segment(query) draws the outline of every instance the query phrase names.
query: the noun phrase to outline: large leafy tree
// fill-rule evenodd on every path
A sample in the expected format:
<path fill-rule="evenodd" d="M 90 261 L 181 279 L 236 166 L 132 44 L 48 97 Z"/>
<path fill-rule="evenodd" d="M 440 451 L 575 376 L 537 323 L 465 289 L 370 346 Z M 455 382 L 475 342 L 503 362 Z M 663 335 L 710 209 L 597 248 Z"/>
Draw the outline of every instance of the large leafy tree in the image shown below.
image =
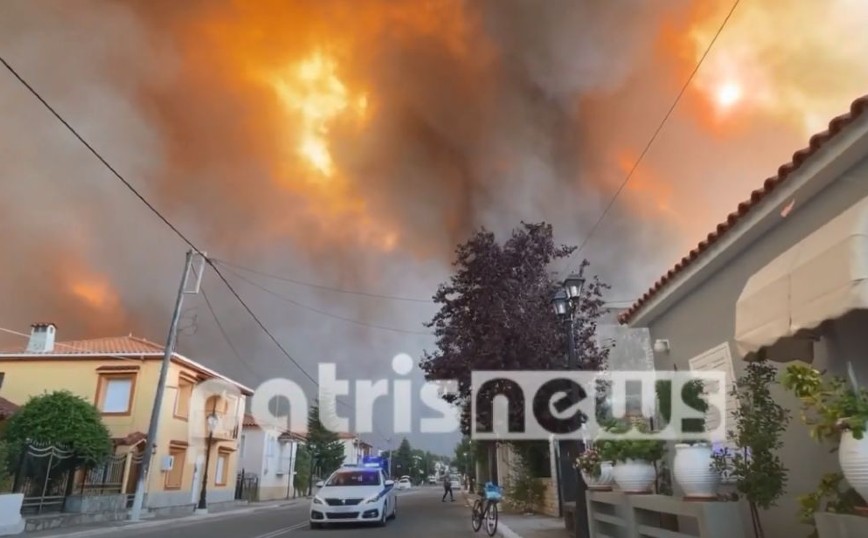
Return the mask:
<path fill-rule="evenodd" d="M 8 445 L 10 456 L 14 460 L 28 443 L 51 445 L 73 452 L 76 463 L 91 466 L 104 462 L 112 452 L 112 441 L 108 430 L 102 421 L 99 410 L 87 400 L 68 391 L 56 391 L 31 397 L 9 420 L 4 433 L 4 440 Z"/>
<path fill-rule="evenodd" d="M 458 392 L 444 397 L 461 408 L 461 426 L 464 434 L 470 433 L 471 372 L 475 370 L 538 370 L 567 368 L 568 331 L 553 312 L 551 299 L 562 283 L 556 281 L 550 269 L 551 263 L 569 256 L 576 248 L 554 244 L 552 227 L 547 223 L 532 224 L 523 222 L 502 245 L 492 232 L 483 229 L 457 248 L 454 272 L 448 282 L 440 285 L 434 297 L 440 309 L 428 325 L 435 330 L 436 350 L 424 354 L 421 364 L 428 380 L 458 380 Z M 603 313 L 602 291 L 608 288 L 595 277 L 587 277 L 576 316 L 575 336 L 581 369 L 594 370 L 604 368 L 607 350 L 597 345 L 594 336 L 597 321 Z M 509 387 L 493 387 L 491 397 L 496 393 L 512 396 Z M 583 260 L 576 271 L 584 277 L 589 263 Z M 511 409 L 510 422 L 517 423 L 518 409 Z"/>
<path fill-rule="evenodd" d="M 340 440 L 338 434 L 327 429 L 323 424 L 320 418 L 319 403 L 315 403 L 309 411 L 308 422 L 307 440 L 306 447 L 312 463 L 312 471 L 324 478 L 333 472 L 343 463 L 345 456 L 344 445 Z"/>

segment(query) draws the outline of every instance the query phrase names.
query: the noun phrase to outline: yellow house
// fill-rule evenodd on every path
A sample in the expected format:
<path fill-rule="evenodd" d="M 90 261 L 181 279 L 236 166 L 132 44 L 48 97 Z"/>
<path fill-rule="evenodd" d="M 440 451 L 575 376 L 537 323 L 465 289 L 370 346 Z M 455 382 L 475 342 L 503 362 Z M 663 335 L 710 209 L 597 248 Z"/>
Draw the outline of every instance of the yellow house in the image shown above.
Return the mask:
<path fill-rule="evenodd" d="M 164 346 L 131 335 L 78 341 L 55 342 L 56 328 L 53 324 L 34 324 L 27 345 L 0 353 L 0 397 L 21 406 L 32 396 L 56 390 L 67 390 L 93 402 L 102 413 L 103 419 L 114 440 L 117 454 L 127 454 L 121 491 L 132 497 L 138 479 L 164 351 Z M 252 394 L 252 390 L 176 352 L 172 358 L 165 386 L 158 432 L 146 486 L 145 506 L 152 511 L 189 510 L 198 501 L 207 451 L 210 455 L 207 491 L 208 505 L 234 500 L 240 431 L 246 398 Z M 218 419 L 211 435 L 211 446 L 206 443 L 208 418 L 213 413 Z"/>

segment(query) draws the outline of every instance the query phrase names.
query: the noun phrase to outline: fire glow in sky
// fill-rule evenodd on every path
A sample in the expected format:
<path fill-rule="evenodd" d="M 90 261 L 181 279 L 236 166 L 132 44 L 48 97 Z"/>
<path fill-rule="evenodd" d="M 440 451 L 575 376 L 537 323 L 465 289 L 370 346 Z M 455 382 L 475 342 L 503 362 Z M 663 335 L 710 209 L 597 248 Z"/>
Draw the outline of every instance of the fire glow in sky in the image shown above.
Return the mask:
<path fill-rule="evenodd" d="M 448 272 L 455 245 L 482 225 L 502 235 L 522 220 L 551 222 L 562 242 L 579 244 L 631 168 L 732 5 L 730 1 L 684 2 L 578 2 L 570 0 L 283 1 L 11 1 L 0 7 L 0 51 L 169 216 L 217 257 L 340 287 L 427 298 Z M 803 1 L 755 0 L 740 4 L 666 126 L 584 254 L 623 298 L 633 297 L 694 244 L 811 135 L 868 89 L 868 2 L 856 0 Z M 13 232 L 0 235 L 6 258 L 28 263 L 9 266 L 10 279 L 0 279 L 0 291 L 15 311 L 0 312 L 0 319 L 53 320 L 78 337 L 131 324 L 146 334 L 161 334 L 180 257 L 171 238 L 14 84 L 4 77 L 0 142 L 7 148 L 6 173 L 17 180 L 0 185 L 0 225 Z M 412 329 L 426 318 L 401 307 L 316 296 L 310 300 L 324 310 Z M 315 348 L 343 354 L 350 340 L 372 338 L 366 332 L 335 339 L 330 324 L 298 312 L 292 323 L 308 328 Z M 47 277 L 29 268 L 58 265 L 64 266 Z M 82 307 L 91 313 L 86 324 L 75 313 Z M 70 222 L 87 243 L 72 238 Z"/>

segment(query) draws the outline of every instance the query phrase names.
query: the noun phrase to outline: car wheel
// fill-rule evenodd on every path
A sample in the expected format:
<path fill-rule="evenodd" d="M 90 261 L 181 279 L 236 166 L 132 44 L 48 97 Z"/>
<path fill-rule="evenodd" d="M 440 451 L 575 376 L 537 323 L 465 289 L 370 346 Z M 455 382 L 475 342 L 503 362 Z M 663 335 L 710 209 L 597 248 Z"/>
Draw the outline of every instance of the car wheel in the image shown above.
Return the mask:
<path fill-rule="evenodd" d="M 384 503 L 383 509 L 381 515 L 381 517 L 377 524 L 378 527 L 385 527 L 387 523 L 387 519 L 386 514 L 387 504 Z"/>
<path fill-rule="evenodd" d="M 390 519 L 394 520 L 397 516 L 397 511 L 398 503 L 397 498 L 394 502 Z"/>
<path fill-rule="evenodd" d="M 313 530 L 320 529 L 322 524 L 311 521 L 310 521 L 309 526 L 311 530 Z"/>

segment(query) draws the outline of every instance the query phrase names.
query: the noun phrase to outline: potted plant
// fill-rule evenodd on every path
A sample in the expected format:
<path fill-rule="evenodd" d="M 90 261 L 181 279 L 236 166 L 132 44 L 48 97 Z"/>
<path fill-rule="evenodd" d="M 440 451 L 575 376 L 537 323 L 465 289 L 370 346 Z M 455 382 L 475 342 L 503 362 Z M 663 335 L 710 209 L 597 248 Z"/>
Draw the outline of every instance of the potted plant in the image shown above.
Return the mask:
<path fill-rule="evenodd" d="M 803 422 L 809 426 L 812 438 L 821 442 L 826 441 L 838 445 L 839 463 L 845 479 L 863 499 L 868 499 L 868 438 L 865 433 L 868 422 L 868 392 L 856 386 L 855 382 L 848 384 L 842 377 L 834 377 L 827 379 L 817 370 L 804 365 L 790 365 L 783 375 L 782 384 L 799 398 L 803 405 L 801 416 Z"/>
<path fill-rule="evenodd" d="M 607 491 L 611 490 L 614 480 L 613 475 L 613 464 L 609 461 L 604 461 L 600 451 L 592 447 L 590 447 L 577 457 L 576 466 L 580 471 L 583 479 L 589 490 L 600 491 Z"/>
<path fill-rule="evenodd" d="M 652 492 L 656 479 L 656 469 L 654 464 L 662 458 L 665 452 L 665 443 L 657 440 L 630 438 L 629 426 L 611 425 L 606 428 L 610 433 L 617 435 L 622 438 L 600 440 L 598 447 L 603 460 L 616 462 L 613 468 L 613 480 L 624 493 L 648 493 Z M 641 433 L 647 433 L 650 429 L 643 423 L 635 423 Z"/>
<path fill-rule="evenodd" d="M 770 388 L 776 381 L 776 369 L 764 359 L 748 363 L 746 371 L 733 385 L 731 393 L 736 399 L 737 407 L 732 416 L 735 422 L 735 429 L 729 432 L 733 449 L 725 448 L 712 455 L 715 470 L 728 476 L 734 482 L 737 492 L 748 501 L 755 538 L 765 537 L 758 511 L 770 509 L 785 491 L 787 480 L 787 470 L 776 452 L 783 446 L 781 437 L 789 422 L 789 412 L 773 400 Z"/>
<path fill-rule="evenodd" d="M 673 465 L 673 475 L 687 499 L 716 499 L 722 475 L 713 466 L 713 449 L 710 443 L 705 440 L 688 439 L 676 444 Z M 683 385 L 681 393 L 682 401 L 696 411 L 706 413 L 709 407 L 704 397 L 704 386 L 701 380 L 695 379 Z M 672 390 L 671 381 L 659 381 L 656 386 L 661 415 L 667 423 L 672 419 L 672 406 L 671 402 Z M 684 419 L 679 430 L 687 433 L 702 434 L 707 430 L 705 417 Z"/>

